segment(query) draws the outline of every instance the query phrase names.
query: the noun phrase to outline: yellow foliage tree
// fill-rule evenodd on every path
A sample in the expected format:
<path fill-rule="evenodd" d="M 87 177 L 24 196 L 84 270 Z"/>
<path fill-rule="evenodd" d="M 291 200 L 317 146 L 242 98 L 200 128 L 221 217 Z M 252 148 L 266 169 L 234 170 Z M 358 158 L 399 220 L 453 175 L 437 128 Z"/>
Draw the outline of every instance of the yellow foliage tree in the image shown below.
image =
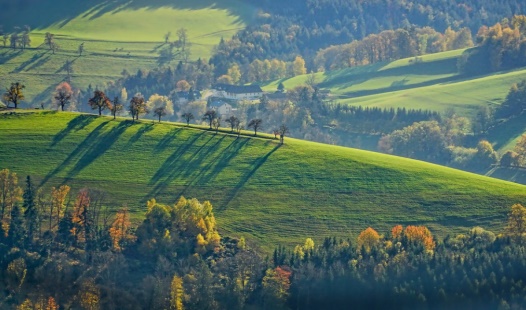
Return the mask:
<path fill-rule="evenodd" d="M 49 230 L 51 231 L 53 227 L 57 227 L 64 214 L 65 202 L 70 190 L 70 187 L 66 185 L 61 185 L 58 189 L 54 187 L 52 188 L 51 201 L 49 213 Z"/>
<path fill-rule="evenodd" d="M 428 228 L 424 226 L 407 226 L 404 232 L 405 237 L 410 241 L 419 243 L 424 246 L 426 250 L 430 251 L 435 248 L 435 243 L 433 239 L 432 235 Z"/>
<path fill-rule="evenodd" d="M 183 280 L 182 278 L 177 276 L 178 275 L 174 275 L 174 276 L 171 283 L 170 300 L 170 309 L 173 310 L 182 310 L 184 309 L 183 304 L 184 293 L 183 284 Z"/>
<path fill-rule="evenodd" d="M 296 57 L 293 63 L 293 72 L 295 76 L 300 75 L 306 74 L 307 72 L 305 65 L 305 60 L 300 56 L 296 56 Z"/>
<path fill-rule="evenodd" d="M 515 239 L 516 241 L 521 242 L 526 232 L 526 208 L 520 204 L 514 204 L 511 208 L 510 212 L 508 214 L 508 222 L 506 228 L 506 233 Z"/>
<path fill-rule="evenodd" d="M 0 170 L 0 220 L 3 220 L 9 214 L 11 209 L 15 203 L 22 200 L 22 189 L 18 185 L 18 178 L 16 173 L 12 172 L 8 169 Z"/>
<path fill-rule="evenodd" d="M 359 249 L 363 246 L 367 252 L 369 252 L 373 246 L 379 243 L 380 237 L 380 236 L 377 231 L 370 227 L 367 228 L 359 234 L 357 241 Z"/>

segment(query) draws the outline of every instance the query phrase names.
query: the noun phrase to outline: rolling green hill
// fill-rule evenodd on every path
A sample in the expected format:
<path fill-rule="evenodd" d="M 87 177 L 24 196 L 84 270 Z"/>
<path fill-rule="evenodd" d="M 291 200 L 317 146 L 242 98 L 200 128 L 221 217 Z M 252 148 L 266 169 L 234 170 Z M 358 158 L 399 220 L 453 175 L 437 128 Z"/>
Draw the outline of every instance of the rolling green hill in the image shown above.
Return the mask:
<path fill-rule="evenodd" d="M 221 37 L 229 37 L 252 21 L 255 15 L 255 8 L 240 0 L 229 0 L 217 2 L 207 0 L 153 1 L 92 0 L 88 1 L 45 0 L 41 1 L 26 1 L 26 5 L 19 3 L 4 4 L 0 12 L 0 20 L 6 32 L 11 32 L 14 26 L 31 25 L 31 48 L 24 51 L 0 47 L 0 88 L 5 88 L 12 81 L 20 81 L 27 86 L 27 101 L 37 105 L 49 99 L 52 89 L 65 78 L 64 63 L 68 60 L 72 61 L 74 72 L 72 82 L 73 86 L 85 90 L 89 84 L 100 86 L 119 77 L 124 68 L 133 73 L 139 68 L 150 69 L 169 64 L 175 65 L 181 58 L 177 53 L 171 62 L 159 59 L 159 52 L 166 47 L 164 43 L 164 34 L 171 32 L 171 41 L 177 40 L 176 31 L 181 28 L 187 28 L 192 59 L 211 57 L 212 47 L 219 43 Z M 54 56 L 43 44 L 46 31 L 56 35 L 56 41 L 61 48 Z M 83 42 L 86 51 L 83 57 L 78 57 L 77 48 Z"/>
<path fill-rule="evenodd" d="M 447 52 L 420 56 L 418 62 L 413 58 L 399 60 L 388 63 L 380 63 L 371 65 L 315 74 L 318 85 L 323 89 L 330 89 L 333 99 L 339 102 L 355 105 L 391 108 L 403 107 L 417 109 L 426 109 L 442 112 L 449 108 L 454 108 L 457 113 L 467 116 L 472 116 L 480 105 L 497 105 L 502 103 L 511 85 L 516 82 L 526 78 L 526 69 L 500 72 L 485 76 L 473 76 L 467 77 L 458 74 L 457 65 L 458 59 L 465 50 L 456 50 Z M 286 88 L 290 88 L 305 84 L 310 75 L 303 75 L 282 81 Z M 276 89 L 280 80 L 266 84 L 263 88 L 270 91 Z"/>
<path fill-rule="evenodd" d="M 509 207 L 516 202 L 526 203 L 526 186 L 519 185 L 422 162 L 370 152 L 297 140 L 287 138 L 283 146 L 269 136 L 256 138 L 211 132 L 198 127 L 187 128 L 179 124 L 143 122 L 133 123 L 128 120 L 58 112 L 0 113 L 0 168 L 8 168 L 22 175 L 29 174 L 46 188 L 67 182 L 75 191 L 86 186 L 103 189 L 108 192 L 108 203 L 115 207 L 126 203 L 137 219 L 145 212 L 145 200 L 154 197 L 160 202 L 173 203 L 180 194 L 213 202 L 219 226 L 226 234 L 245 237 L 268 250 L 278 243 L 289 244 L 302 242 L 307 236 L 319 241 L 326 236 L 352 237 L 369 225 L 385 231 L 396 224 L 425 224 L 438 234 L 453 233 L 478 225 L 497 230 L 501 229 Z"/>

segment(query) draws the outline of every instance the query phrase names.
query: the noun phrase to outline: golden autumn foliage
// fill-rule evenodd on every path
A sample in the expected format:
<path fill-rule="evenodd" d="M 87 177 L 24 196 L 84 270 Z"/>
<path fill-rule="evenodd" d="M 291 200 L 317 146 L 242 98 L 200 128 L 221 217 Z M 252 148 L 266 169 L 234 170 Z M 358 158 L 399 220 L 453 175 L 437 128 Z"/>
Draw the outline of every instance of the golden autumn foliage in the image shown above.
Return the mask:
<path fill-rule="evenodd" d="M 112 240 L 113 249 L 118 252 L 122 250 L 122 243 L 134 241 L 135 237 L 134 235 L 130 233 L 130 229 L 131 223 L 129 214 L 127 208 L 123 208 L 119 210 L 118 209 L 115 219 L 112 224 L 109 230 L 110 236 Z"/>
<path fill-rule="evenodd" d="M 146 218 L 137 230 L 137 235 L 142 253 L 147 253 L 163 247 L 178 248 L 182 245 L 187 245 L 192 247 L 196 253 L 202 254 L 211 251 L 215 251 L 219 249 L 221 238 L 216 227 L 216 221 L 212 209 L 212 205 L 207 201 L 201 203 L 196 199 L 188 199 L 181 197 L 173 207 L 157 203 L 154 198 L 147 203 L 148 210 Z"/>
<path fill-rule="evenodd" d="M 506 233 L 519 241 L 521 241 L 524 236 L 526 232 L 526 208 L 520 204 L 514 204 L 511 208 L 510 212 L 508 214 L 508 222 L 506 228 Z"/>
<path fill-rule="evenodd" d="M 80 304 L 83 309 L 90 310 L 95 310 L 100 309 L 100 291 L 93 281 L 90 280 L 82 285 L 80 293 Z"/>
<path fill-rule="evenodd" d="M 434 249 L 436 244 L 435 243 L 432 235 L 428 228 L 424 226 L 413 226 L 409 225 L 411 226 L 407 226 L 404 232 L 404 236 L 410 241 L 419 243 L 424 246 L 426 250 L 430 251 Z"/>
<path fill-rule="evenodd" d="M 8 231 L 8 217 L 14 204 L 22 200 L 22 189 L 18 185 L 18 178 L 16 173 L 12 172 L 11 173 L 8 169 L 0 170 L 0 222 L 3 226 L 4 231 Z"/>
<path fill-rule="evenodd" d="M 391 231 L 392 239 L 397 239 L 401 237 L 402 235 L 403 229 L 402 225 L 397 225 L 393 227 Z"/>
<path fill-rule="evenodd" d="M 174 276 L 171 283 L 170 300 L 170 309 L 173 310 L 182 310 L 184 309 L 183 304 L 184 293 L 183 284 L 183 280 L 182 278 L 177 276 L 178 275 L 174 275 Z"/>
<path fill-rule="evenodd" d="M 78 242 L 85 242 L 85 230 L 83 229 L 86 223 L 86 218 L 87 210 L 90 204 L 90 200 L 89 193 L 87 189 L 82 189 L 78 194 L 76 198 L 73 210 L 73 215 L 72 219 L 73 227 L 71 230 L 71 234 L 76 238 Z"/>
<path fill-rule="evenodd" d="M 52 187 L 51 200 L 49 216 L 49 229 L 52 230 L 54 223 L 54 227 L 58 227 L 58 225 L 63 216 L 64 216 L 65 202 L 70 190 L 70 187 L 66 185 L 63 185 L 58 188 Z"/>
<path fill-rule="evenodd" d="M 380 236 L 377 231 L 370 227 L 368 227 L 368 228 L 361 232 L 358 237 L 357 241 L 358 245 L 358 248 L 365 247 L 366 251 L 370 251 L 372 247 L 378 244 L 380 239 Z"/>

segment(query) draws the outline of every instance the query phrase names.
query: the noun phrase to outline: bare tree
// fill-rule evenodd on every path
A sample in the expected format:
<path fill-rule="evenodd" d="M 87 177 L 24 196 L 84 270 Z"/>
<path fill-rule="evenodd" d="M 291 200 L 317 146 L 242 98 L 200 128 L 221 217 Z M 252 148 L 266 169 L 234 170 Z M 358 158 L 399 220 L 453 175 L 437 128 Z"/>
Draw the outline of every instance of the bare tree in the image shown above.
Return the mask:
<path fill-rule="evenodd" d="M 123 110 L 123 106 L 120 102 L 120 100 L 118 96 L 115 96 L 113 101 L 113 105 L 111 109 L 111 112 L 114 117 L 115 120 L 116 118 L 116 114 Z"/>
<path fill-rule="evenodd" d="M 187 113 L 182 114 L 182 116 L 185 120 L 187 124 L 188 127 L 189 125 L 190 120 L 194 119 L 194 115 L 190 112 L 185 112 Z"/>
<path fill-rule="evenodd" d="M 221 125 L 221 119 L 222 118 L 218 117 L 214 119 L 212 124 L 214 128 L 216 131 L 217 133 L 218 131 L 218 129 Z"/>
<path fill-rule="evenodd" d="M 167 110 L 165 106 L 161 106 L 154 109 L 154 112 L 153 110 L 154 115 L 158 116 L 158 121 L 160 124 L 161 118 L 161 117 L 167 115 Z"/>
<path fill-rule="evenodd" d="M 78 48 L 79 57 L 80 55 L 81 57 L 84 51 L 84 42 L 80 44 Z"/>
<path fill-rule="evenodd" d="M 282 144 L 284 143 L 284 139 L 285 135 L 289 133 L 289 128 L 284 124 L 282 124 L 279 129 L 280 141 L 281 145 Z"/>
<path fill-rule="evenodd" d="M 55 35 L 49 32 L 48 31 L 45 35 L 45 39 L 44 42 L 49 48 L 52 52 L 54 55 L 56 50 L 57 51 L 59 46 L 58 45 L 55 41 Z"/>
<path fill-rule="evenodd" d="M 235 127 L 236 127 L 239 122 L 239 119 L 235 116 L 231 116 L 224 121 L 229 124 L 231 128 L 232 133 L 233 132 Z"/>
<path fill-rule="evenodd" d="M 209 129 L 212 129 L 212 125 L 215 118 L 216 119 L 218 117 L 217 112 L 214 110 L 210 110 L 206 111 L 202 118 L 202 120 L 207 121 L 209 124 Z"/>
<path fill-rule="evenodd" d="M 257 134 L 258 129 L 261 129 L 262 125 L 262 119 L 252 119 L 248 124 L 248 128 L 253 128 L 254 130 L 254 136 L 258 135 Z"/>

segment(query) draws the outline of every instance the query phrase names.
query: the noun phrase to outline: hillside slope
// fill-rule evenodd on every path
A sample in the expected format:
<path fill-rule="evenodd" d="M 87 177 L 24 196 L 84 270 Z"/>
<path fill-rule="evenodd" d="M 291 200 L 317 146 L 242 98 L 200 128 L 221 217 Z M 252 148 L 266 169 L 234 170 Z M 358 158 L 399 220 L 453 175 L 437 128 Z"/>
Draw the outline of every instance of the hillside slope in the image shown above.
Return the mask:
<path fill-rule="evenodd" d="M 524 68 L 481 76 L 463 76 L 458 73 L 457 62 L 465 50 L 455 50 L 446 52 L 419 56 L 418 61 L 413 58 L 403 59 L 391 62 L 351 68 L 335 71 L 315 73 L 316 82 L 320 88 L 330 90 L 333 99 L 339 102 L 359 106 L 390 108 L 404 107 L 408 109 L 424 109 L 442 112 L 453 107 L 457 113 L 466 116 L 471 116 L 475 114 L 479 106 L 486 105 L 494 106 L 502 103 L 512 84 L 526 78 L 526 69 Z M 310 75 L 303 75 L 282 81 L 286 89 L 305 84 Z M 262 86 L 265 90 L 274 91 L 280 81 L 274 81 Z"/>
<path fill-rule="evenodd" d="M 300 242 L 307 236 L 319 241 L 326 236 L 349 237 L 369 226 L 385 230 L 396 224 L 425 224 L 438 234 L 458 232 L 466 228 L 479 225 L 492 229 L 501 230 L 508 208 L 515 202 L 526 203 L 526 187 L 519 185 L 413 160 L 369 152 L 290 139 L 282 146 L 269 137 L 255 138 L 210 132 L 199 128 L 189 128 L 176 124 L 155 124 L 150 121 L 135 123 L 127 120 L 68 113 L 0 113 L 0 168 L 8 168 L 22 175 L 29 174 L 46 188 L 67 182 L 75 191 L 86 186 L 100 188 L 108 192 L 108 203 L 115 207 L 126 203 L 138 219 L 145 210 L 144 200 L 154 197 L 160 202 L 171 203 L 180 195 L 212 201 L 219 225 L 226 234 L 243 236 L 269 250 L 278 242 L 288 244 Z"/>
<path fill-rule="evenodd" d="M 118 78 L 124 69 L 134 73 L 139 69 L 148 70 L 168 65 L 175 66 L 183 57 L 176 52 L 173 59 L 168 60 L 160 57 L 160 52 L 169 47 L 164 41 L 165 33 L 172 32 L 169 41 L 177 40 L 177 30 L 184 27 L 187 31 L 191 59 L 209 58 L 213 48 L 222 38 L 231 36 L 251 22 L 255 15 L 255 8 L 241 0 L 229 0 L 217 2 L 205 0 L 193 1 L 188 0 L 174 1 L 125 1 L 91 0 L 85 1 L 43 0 L 37 1 L 30 0 L 18 2 L 0 3 L 0 23 L 6 33 L 11 33 L 15 26 L 29 25 L 32 30 L 30 34 L 32 47 L 23 51 L 0 46 L 0 88 L 4 89 L 12 82 L 19 81 L 27 86 L 26 100 L 38 106 L 42 101 L 49 101 L 52 91 L 56 85 L 65 79 L 64 63 L 68 60 L 72 62 L 73 74 L 72 83 L 75 88 L 86 89 L 89 84 L 101 86 Z M 44 42 L 45 32 L 53 33 L 60 50 L 53 55 Z M 85 52 L 80 58 L 77 51 L 80 43 L 84 43 Z"/>

